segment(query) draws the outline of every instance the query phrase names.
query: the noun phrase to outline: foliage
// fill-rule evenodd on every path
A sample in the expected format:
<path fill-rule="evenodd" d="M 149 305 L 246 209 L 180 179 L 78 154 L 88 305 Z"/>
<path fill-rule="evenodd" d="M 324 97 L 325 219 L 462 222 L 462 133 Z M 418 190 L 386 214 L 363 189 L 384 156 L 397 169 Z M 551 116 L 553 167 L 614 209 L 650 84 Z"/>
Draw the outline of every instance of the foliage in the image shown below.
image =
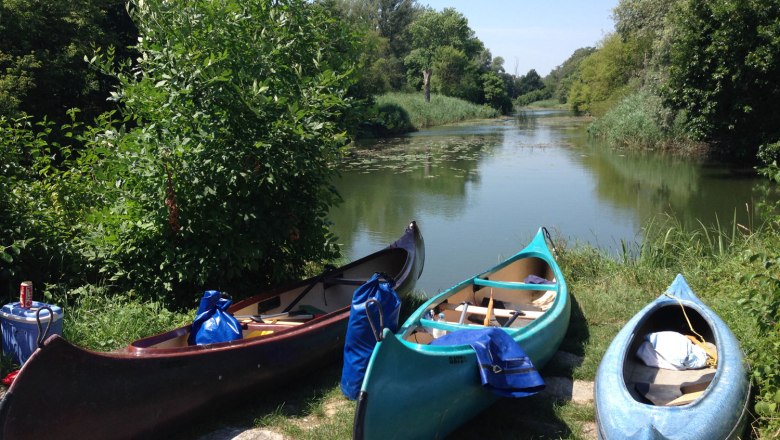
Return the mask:
<path fill-rule="evenodd" d="M 483 87 L 484 99 L 487 105 L 498 110 L 503 114 L 509 113 L 512 109 L 512 103 L 506 88 L 507 85 L 503 78 L 497 73 L 493 71 L 489 71 L 481 75 Z"/>
<path fill-rule="evenodd" d="M 601 115 L 627 94 L 631 90 L 636 90 L 639 86 L 630 84 L 630 80 L 637 78 L 642 62 L 641 54 L 638 50 L 638 41 L 634 39 L 623 40 L 616 34 L 609 34 L 603 41 L 600 49 L 583 59 L 579 66 L 576 78 L 571 86 L 567 100 L 571 109 L 578 113 Z"/>
<path fill-rule="evenodd" d="M 663 148 L 685 144 L 686 140 L 681 115 L 674 112 L 663 105 L 663 101 L 661 97 L 644 90 L 627 96 L 600 118 L 593 123 L 589 129 L 590 133 L 606 139 L 610 145 L 637 148 Z"/>
<path fill-rule="evenodd" d="M 780 113 L 780 90 L 777 86 L 777 79 L 780 75 L 780 0 L 713 1 L 691 0 L 682 5 L 673 15 L 677 31 L 672 46 L 668 98 L 675 107 L 688 112 L 688 129 L 695 138 L 717 142 L 722 151 L 744 157 L 753 157 L 759 145 L 780 140 L 780 128 L 770 116 Z"/>
<path fill-rule="evenodd" d="M 593 47 L 587 47 L 576 49 L 569 58 L 550 72 L 544 79 L 546 87 L 550 89 L 551 95 L 556 97 L 560 103 L 566 103 L 571 85 L 575 80 L 580 63 L 597 49 Z"/>
<path fill-rule="evenodd" d="M 73 174 L 67 171 L 72 160 L 72 151 L 93 136 L 94 130 L 76 121 L 76 111 L 71 111 L 68 116 L 72 121 L 59 127 L 47 120 L 36 122 L 29 116 L 12 119 L 0 117 L 0 294 L 6 298 L 22 280 L 32 280 L 37 293 L 44 292 L 51 285 L 62 283 L 79 283 L 89 276 L 90 268 L 84 261 L 78 238 L 82 231 L 81 220 L 93 202 L 85 189 L 88 184 L 79 185 Z M 70 143 L 60 143 L 61 139 Z"/>
<path fill-rule="evenodd" d="M 135 29 L 126 12 L 124 1 L 114 0 L 88 0 L 76 2 L 64 0 L 50 0 L 43 2 L 31 0 L 7 0 L 0 3 L 0 115 L 17 117 L 24 113 L 34 116 L 38 121 L 46 117 L 66 124 L 67 119 L 62 112 L 63 108 L 80 107 L 87 118 L 92 118 L 110 107 L 105 98 L 113 83 L 107 78 L 90 69 L 83 57 L 93 54 L 93 48 L 114 46 L 122 58 L 129 55 L 127 47 L 135 41 Z"/>
<path fill-rule="evenodd" d="M 59 297 L 53 302 L 64 305 L 63 324 L 63 337 L 83 348 L 101 351 L 111 351 L 122 347 L 137 339 L 167 331 L 179 326 L 191 323 L 194 318 L 194 310 L 186 313 L 169 311 L 160 301 L 144 301 L 134 296 L 113 294 L 107 288 L 88 285 L 68 292 L 66 296 Z"/>
<path fill-rule="evenodd" d="M 91 221 L 94 251 L 100 256 L 101 269 L 120 285 L 154 298 L 170 295 L 187 305 L 205 287 L 229 291 L 237 298 L 265 285 L 278 283 L 299 274 L 305 262 L 332 258 L 336 255 L 325 216 L 338 197 L 330 185 L 335 163 L 345 142 L 345 119 L 350 116 L 351 105 L 345 94 L 352 81 L 358 52 L 353 35 L 347 32 L 329 8 L 299 0 L 254 2 L 245 5 L 231 0 L 216 2 L 201 0 L 182 5 L 161 1 L 139 2 L 131 9 L 139 30 L 138 63 L 115 73 L 121 86 L 113 96 L 121 102 L 132 123 L 118 130 L 106 123 L 103 142 L 94 145 L 80 157 L 80 169 L 93 173 L 104 199 Z M 92 60 L 100 66 L 111 65 L 111 58 Z"/>
<path fill-rule="evenodd" d="M 780 141 L 761 145 L 757 156 L 762 164 L 757 170 L 766 178 L 775 183 L 780 183 Z"/>
<path fill-rule="evenodd" d="M 422 74 L 422 84 L 426 100 L 430 101 L 430 79 L 436 64 L 440 63 L 439 68 L 451 69 L 449 77 L 445 76 L 443 84 L 447 84 L 452 81 L 453 71 L 456 75 L 463 62 L 457 58 L 467 57 L 472 53 L 469 49 L 471 45 L 469 41 L 475 39 L 473 32 L 468 26 L 468 22 L 464 16 L 452 8 L 446 8 L 441 12 L 426 9 L 410 26 L 410 31 L 412 38 L 412 49 L 404 61 L 410 73 L 417 75 Z"/>
<path fill-rule="evenodd" d="M 384 99 L 380 97 L 377 99 L 382 102 L 377 104 L 373 107 L 371 114 L 366 119 L 362 128 L 365 131 L 361 133 L 361 137 L 387 137 L 415 131 L 409 115 L 403 106 L 399 105 L 391 100 Z"/>
<path fill-rule="evenodd" d="M 522 95 L 538 90 L 543 89 L 545 85 L 535 69 L 531 69 L 527 74 L 516 79 L 515 91 L 517 95 Z"/>
<path fill-rule="evenodd" d="M 380 115 L 380 118 L 390 121 L 402 120 L 404 125 L 409 121 L 411 129 L 406 131 L 472 119 L 498 117 L 498 111 L 489 107 L 475 104 L 455 98 L 438 95 L 432 95 L 430 103 L 426 103 L 423 97 L 413 93 L 389 93 L 377 98 L 377 103 L 380 108 L 391 110 L 390 114 L 395 116 Z"/>
<path fill-rule="evenodd" d="M 767 432 L 778 432 L 780 428 L 780 359 L 777 355 L 780 350 L 780 258 L 775 251 L 756 252 L 751 250 L 747 254 L 749 262 L 754 264 L 754 268 L 740 280 L 747 289 L 746 296 L 739 301 L 747 313 L 755 318 L 761 337 L 748 341 L 747 349 L 753 363 L 752 378 L 759 390 L 756 394 L 755 412 L 764 426 L 763 430 Z"/>
<path fill-rule="evenodd" d="M 539 89 L 529 92 L 517 97 L 515 101 L 515 105 L 520 107 L 527 106 L 535 102 L 549 99 L 553 97 L 551 89 L 544 87 L 546 88 Z"/>

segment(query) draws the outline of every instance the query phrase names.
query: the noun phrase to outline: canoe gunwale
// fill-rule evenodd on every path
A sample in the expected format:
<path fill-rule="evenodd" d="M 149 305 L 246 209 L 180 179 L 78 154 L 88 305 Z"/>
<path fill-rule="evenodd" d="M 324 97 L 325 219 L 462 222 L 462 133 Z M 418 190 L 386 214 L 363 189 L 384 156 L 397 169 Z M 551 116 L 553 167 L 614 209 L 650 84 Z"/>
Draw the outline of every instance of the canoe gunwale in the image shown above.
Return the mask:
<path fill-rule="evenodd" d="M 525 333 L 533 333 L 533 328 L 545 326 L 559 319 L 560 315 L 566 312 L 564 304 L 569 302 L 567 287 L 559 267 L 550 253 L 532 249 L 528 249 L 536 242 L 536 238 L 528 247 L 496 266 L 461 282 L 428 300 L 413 313 L 401 327 L 398 332 L 399 335 L 407 335 L 408 331 L 421 326 L 425 327 L 429 326 L 449 330 L 462 330 L 483 328 L 483 326 L 467 326 L 454 323 L 439 324 L 434 321 L 427 320 L 423 317 L 427 311 L 444 302 L 451 296 L 467 286 L 472 285 L 479 285 L 475 280 L 509 265 L 518 260 L 529 258 L 537 258 L 544 261 L 555 273 L 556 279 L 555 284 L 545 284 L 546 290 L 555 290 L 556 294 L 552 304 L 542 315 L 521 328 L 501 328 L 520 344 Z M 434 346 L 407 341 L 405 338 L 399 338 L 400 342 L 412 349 L 419 351 L 428 351 L 441 354 L 448 353 L 454 355 L 474 353 L 469 345 L 449 346 Z"/>

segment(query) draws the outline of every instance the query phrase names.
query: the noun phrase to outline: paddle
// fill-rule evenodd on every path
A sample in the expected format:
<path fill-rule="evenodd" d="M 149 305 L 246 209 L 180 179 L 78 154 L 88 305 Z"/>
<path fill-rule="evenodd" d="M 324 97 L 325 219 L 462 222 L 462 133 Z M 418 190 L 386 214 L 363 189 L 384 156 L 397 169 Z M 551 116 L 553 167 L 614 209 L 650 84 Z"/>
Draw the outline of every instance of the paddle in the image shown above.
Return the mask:
<path fill-rule="evenodd" d="M 483 325 L 485 326 L 489 326 L 493 311 L 494 302 L 493 299 L 493 290 L 491 287 L 490 297 L 487 310 L 484 321 Z"/>

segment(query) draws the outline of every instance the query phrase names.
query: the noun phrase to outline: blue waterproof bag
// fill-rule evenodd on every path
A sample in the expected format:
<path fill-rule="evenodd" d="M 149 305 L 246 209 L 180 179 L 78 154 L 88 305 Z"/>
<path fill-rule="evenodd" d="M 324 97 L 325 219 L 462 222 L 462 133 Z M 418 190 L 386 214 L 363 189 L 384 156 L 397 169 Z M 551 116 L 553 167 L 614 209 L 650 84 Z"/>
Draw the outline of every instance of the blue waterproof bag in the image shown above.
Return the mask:
<path fill-rule="evenodd" d="M 375 273 L 367 282 L 354 291 L 344 349 L 344 359 L 341 382 L 341 390 L 348 399 L 355 400 L 358 396 L 365 375 L 368 362 L 375 346 L 382 333 L 383 328 L 388 328 L 393 332 L 397 332 L 401 302 L 394 288 L 394 281 L 383 274 Z M 387 280 L 382 282 L 380 278 Z"/>
<path fill-rule="evenodd" d="M 242 332 L 240 324 L 237 319 L 227 312 L 228 307 L 231 305 L 232 301 L 227 295 L 215 290 L 210 290 L 205 292 L 202 298 L 187 342 L 191 345 L 210 344 L 235 340 L 242 338 Z"/>

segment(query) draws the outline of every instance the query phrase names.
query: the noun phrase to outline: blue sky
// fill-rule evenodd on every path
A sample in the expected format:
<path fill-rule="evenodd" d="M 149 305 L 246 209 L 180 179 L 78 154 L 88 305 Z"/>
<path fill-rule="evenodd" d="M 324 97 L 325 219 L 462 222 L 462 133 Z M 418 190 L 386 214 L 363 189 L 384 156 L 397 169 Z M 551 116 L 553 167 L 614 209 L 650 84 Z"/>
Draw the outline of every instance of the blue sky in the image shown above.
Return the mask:
<path fill-rule="evenodd" d="M 447 7 L 455 8 L 467 18 L 470 27 L 490 51 L 493 57 L 500 56 L 505 60 L 504 68 L 508 73 L 522 75 L 534 68 L 542 77 L 562 63 L 578 48 L 595 45 L 608 33 L 613 32 L 612 10 L 620 0 L 418 0 L 419 4 L 429 6 L 439 11 Z"/>

